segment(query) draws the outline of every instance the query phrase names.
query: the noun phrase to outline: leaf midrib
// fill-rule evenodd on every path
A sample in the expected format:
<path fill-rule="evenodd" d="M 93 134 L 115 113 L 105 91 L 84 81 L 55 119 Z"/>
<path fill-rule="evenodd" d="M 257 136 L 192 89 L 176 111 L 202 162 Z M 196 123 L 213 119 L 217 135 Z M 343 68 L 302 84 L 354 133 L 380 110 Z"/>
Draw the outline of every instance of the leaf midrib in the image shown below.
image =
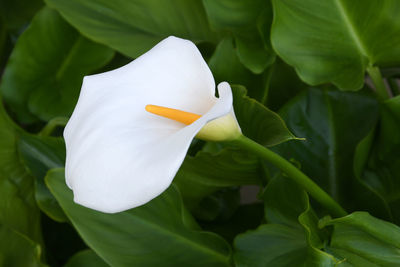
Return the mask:
<path fill-rule="evenodd" d="M 371 59 L 366 47 L 360 37 L 356 29 L 356 28 L 351 20 L 349 15 L 347 11 L 340 0 L 334 0 L 334 2 L 335 2 L 339 12 L 347 28 L 349 34 L 353 40 L 356 46 L 361 53 L 363 55 L 369 59 Z"/>
<path fill-rule="evenodd" d="M 170 231 L 151 221 L 142 218 L 138 216 L 134 216 L 136 221 L 137 220 L 142 222 L 141 223 L 151 228 L 153 228 L 160 232 L 161 232 L 165 233 L 168 237 L 168 235 L 174 237 L 172 238 L 177 238 L 183 241 L 183 243 L 188 243 L 202 251 L 206 252 L 206 254 L 212 254 L 216 256 L 224 262 L 229 258 L 224 256 L 224 254 L 220 253 L 205 246 L 200 245 L 199 243 L 195 242 L 188 238 L 175 232 L 171 231 Z M 76 229 L 80 229 L 81 228 L 76 225 L 75 224 Z M 75 220 L 71 218 L 71 221 L 75 222 Z M 68 214 L 70 213 L 65 212 Z M 80 232 L 82 231 L 77 230 Z"/>

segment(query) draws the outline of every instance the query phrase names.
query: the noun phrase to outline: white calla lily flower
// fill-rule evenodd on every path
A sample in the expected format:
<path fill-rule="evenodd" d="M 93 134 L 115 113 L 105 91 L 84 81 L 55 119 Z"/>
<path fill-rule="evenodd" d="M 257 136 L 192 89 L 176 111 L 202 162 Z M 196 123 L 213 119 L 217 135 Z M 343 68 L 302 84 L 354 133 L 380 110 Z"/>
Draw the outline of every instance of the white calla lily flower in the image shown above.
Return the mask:
<path fill-rule="evenodd" d="M 66 167 L 66 182 L 74 193 L 74 201 L 84 206 L 107 213 L 119 212 L 142 205 L 156 197 L 168 188 L 183 161 L 192 140 L 196 135 L 201 139 L 218 141 L 235 139 L 242 133 L 235 117 L 232 105 L 233 100 L 230 85 L 225 82 L 218 84 L 219 99 L 215 97 L 215 84 L 212 74 L 197 48 L 192 42 L 174 37 L 170 37 L 162 41 L 149 51 L 130 63 L 118 69 L 104 73 L 85 77 L 78 102 L 64 132 L 67 152 Z"/>

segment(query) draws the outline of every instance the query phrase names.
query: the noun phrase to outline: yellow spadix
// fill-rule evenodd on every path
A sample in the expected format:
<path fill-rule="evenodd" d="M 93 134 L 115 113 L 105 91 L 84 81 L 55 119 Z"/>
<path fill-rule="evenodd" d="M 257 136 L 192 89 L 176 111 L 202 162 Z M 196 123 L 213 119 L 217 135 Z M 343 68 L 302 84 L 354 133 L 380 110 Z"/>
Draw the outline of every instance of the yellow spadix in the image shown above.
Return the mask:
<path fill-rule="evenodd" d="M 184 111 L 171 108 L 154 105 L 146 105 L 145 109 L 149 112 L 160 116 L 180 122 L 184 124 L 189 125 L 201 117 L 201 115 L 196 114 L 189 112 Z"/>

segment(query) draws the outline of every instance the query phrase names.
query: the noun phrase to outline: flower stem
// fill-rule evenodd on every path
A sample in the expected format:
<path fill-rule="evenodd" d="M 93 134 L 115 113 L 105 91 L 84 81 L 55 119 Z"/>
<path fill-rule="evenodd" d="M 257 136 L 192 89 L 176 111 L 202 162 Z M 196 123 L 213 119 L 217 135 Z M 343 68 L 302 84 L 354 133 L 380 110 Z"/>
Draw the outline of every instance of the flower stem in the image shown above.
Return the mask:
<path fill-rule="evenodd" d="M 382 77 L 381 73 L 378 67 L 369 66 L 368 68 L 367 66 L 367 71 L 372 80 L 376 90 L 377 95 L 378 95 L 381 100 L 385 100 L 389 98 L 390 98 L 390 96 L 387 89 Z"/>
<path fill-rule="evenodd" d="M 328 194 L 322 189 L 318 185 L 302 172 L 292 164 L 282 157 L 265 147 L 246 137 L 242 135 L 237 139 L 236 138 L 236 143 L 241 147 L 256 154 L 260 157 L 266 160 L 271 163 L 278 168 L 283 172 L 290 178 L 296 182 L 312 196 L 316 200 L 324 207 L 334 216 L 341 217 L 347 215 L 347 212 Z"/>

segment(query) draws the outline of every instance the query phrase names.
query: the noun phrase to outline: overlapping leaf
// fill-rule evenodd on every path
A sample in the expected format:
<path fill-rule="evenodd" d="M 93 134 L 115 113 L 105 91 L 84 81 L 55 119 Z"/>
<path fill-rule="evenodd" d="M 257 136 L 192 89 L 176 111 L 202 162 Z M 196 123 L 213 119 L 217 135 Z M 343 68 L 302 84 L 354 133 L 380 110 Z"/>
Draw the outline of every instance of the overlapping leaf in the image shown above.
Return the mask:
<path fill-rule="evenodd" d="M 14 267 L 22 266 L 33 267 L 37 267 L 44 266 L 41 262 L 41 249 L 39 245 L 23 235 L 0 223 L 0 236 L 1 240 L 0 245 L 0 266 Z"/>
<path fill-rule="evenodd" d="M 211 233 L 198 231 L 192 217 L 187 212 L 183 206 L 180 194 L 176 187 L 172 186 L 161 195 L 144 206 L 116 214 L 106 214 L 89 209 L 73 203 L 72 191 L 65 185 L 64 169 L 53 169 L 48 174 L 46 182 L 70 220 L 87 244 L 101 257 L 109 264 L 113 266 L 180 266 L 184 265 L 199 266 L 228 266 L 230 259 L 230 247 L 221 237 Z"/>
<path fill-rule="evenodd" d="M 231 38 L 224 38 L 217 46 L 212 56 L 208 62 L 210 68 L 217 83 L 224 81 L 228 81 L 231 84 L 247 85 L 245 86 L 249 91 L 250 96 L 261 101 L 261 102 L 265 101 L 268 83 L 268 73 L 256 75 L 246 68 L 244 66 L 239 60 L 234 45 L 234 40 Z"/>
<path fill-rule="evenodd" d="M 226 149 L 216 153 L 204 152 L 200 152 L 194 157 L 188 156 L 177 174 L 176 181 L 180 188 L 188 188 L 182 191 L 185 199 L 191 199 L 192 204 L 196 203 L 199 199 L 221 187 L 236 186 L 248 184 L 261 184 L 262 176 L 258 159 L 247 152 L 236 149 Z M 234 107 L 235 113 L 244 134 L 264 145 L 271 146 L 296 138 L 287 128 L 283 120 L 275 113 L 271 111 L 257 101 L 246 96 L 246 89 L 241 86 L 232 86 L 234 97 Z"/>
<path fill-rule="evenodd" d="M 0 196 L 0 223 L 20 233 L 37 242 L 41 242 L 40 220 L 40 215 L 34 199 L 34 187 L 33 189 L 34 180 L 32 176 L 26 171 L 25 167 L 22 163 L 17 149 L 17 143 L 21 133 L 6 115 L 2 107 L 0 107 Z"/>
<path fill-rule="evenodd" d="M 326 249 L 341 260 L 343 266 L 380 266 L 385 267 L 398 266 L 400 263 L 399 251 L 400 247 L 400 228 L 393 224 L 377 219 L 365 212 L 356 212 L 345 217 L 331 220 L 325 220 L 320 226 L 333 225 L 333 233 L 329 244 Z"/>
<path fill-rule="evenodd" d="M 357 152 L 355 155 L 355 174 L 357 178 L 363 186 L 357 194 L 357 204 L 361 207 L 367 209 L 375 215 L 393 222 L 400 224 L 400 151 L 400 97 L 398 96 L 382 103 L 380 121 L 376 130 L 374 128 L 360 143 L 357 148 Z"/>
<path fill-rule="evenodd" d="M 48 8 L 43 8 L 35 17 L 30 26 L 20 37 L 10 57 L 5 70 L 0 87 L 2 93 L 7 104 L 21 122 L 30 123 L 38 119 L 47 120 L 57 116 L 66 116 L 70 115 L 79 95 L 79 90 L 83 76 L 106 64 L 113 56 L 113 50 L 88 40 L 82 36 L 62 19 L 57 12 Z"/>
<path fill-rule="evenodd" d="M 215 42 L 219 37 L 211 30 L 201 2 L 197 0 L 171 0 L 167 1 L 147 0 L 132 1 L 116 0 L 112 1 L 104 0 L 88 0 L 84 1 L 76 0 L 65 1 L 61 0 L 47 0 L 46 3 L 51 7 L 59 11 L 66 19 L 69 22 L 81 32 L 90 38 L 106 45 L 130 57 L 135 58 L 144 53 L 161 40 L 171 35 L 192 40 L 196 42 L 205 41 L 210 41 Z"/>
<path fill-rule="evenodd" d="M 68 262 L 63 266 L 66 267 L 107 267 L 110 265 L 107 265 L 94 251 L 87 249 L 89 250 L 84 250 L 77 253 L 72 257 L 68 260 Z"/>
<path fill-rule="evenodd" d="M 235 39 L 238 57 L 243 64 L 254 73 L 259 73 L 263 72 L 265 68 L 273 62 L 275 58 L 275 54 L 271 47 L 269 39 L 269 31 L 272 19 L 272 13 L 270 1 L 259 0 L 255 1 L 244 1 L 222 0 L 218 1 L 208 0 L 203 0 L 207 13 L 214 28 L 226 31 L 231 32 Z"/>
<path fill-rule="evenodd" d="M 264 224 L 255 230 L 238 235 L 235 241 L 235 263 L 240 266 L 335 266 L 336 260 L 330 255 L 319 249 L 323 247 L 323 234 L 317 227 L 318 219 L 309 205 L 309 201 L 306 193 L 296 184 L 287 178 L 278 176 L 269 183 L 264 194 L 265 198 L 265 214 L 268 224 Z"/>
<path fill-rule="evenodd" d="M 261 184 L 260 173 L 260 167 L 259 160 L 250 154 L 237 149 L 224 149 L 217 153 L 212 153 L 200 151 L 195 157 L 187 156 L 183 164 L 175 177 L 175 181 L 180 189 L 185 200 L 191 206 L 196 205 L 199 200 L 205 196 L 223 187 L 238 186 L 248 184 Z"/>
<path fill-rule="evenodd" d="M 356 0 L 352 1 L 336 0 L 319 1 L 315 0 L 273 0 L 274 18 L 271 34 L 271 39 L 274 49 L 286 62 L 295 67 L 300 77 L 306 82 L 312 85 L 331 82 L 343 90 L 356 90 L 361 89 L 364 83 L 364 74 L 367 68 L 374 65 L 379 66 L 395 66 L 400 64 L 400 21 L 398 15 L 400 11 L 400 3 L 396 0 L 377 1 L 373 0 Z"/>
<path fill-rule="evenodd" d="M 244 135 L 265 146 L 272 146 L 291 140 L 299 139 L 290 132 L 285 123 L 279 115 L 267 108 L 257 101 L 246 96 L 246 89 L 241 86 L 233 86 L 232 89 L 234 97 L 234 107 L 235 113 Z"/>
<path fill-rule="evenodd" d="M 67 219 L 54 197 L 50 192 L 45 184 L 44 179 L 47 171 L 53 168 L 59 168 L 64 166 L 65 158 L 65 145 L 62 138 L 37 136 L 25 134 L 18 140 L 18 151 L 22 159 L 21 159 L 24 164 L 30 171 L 35 178 L 35 198 L 40 209 L 53 219 L 60 222 L 67 221 Z"/>
<path fill-rule="evenodd" d="M 10 1 L 4 0 L 0 0 L 0 17 L 3 17 L 4 21 L 4 26 L 10 31 L 14 34 L 18 34 L 19 32 L 23 31 L 23 28 L 27 26 L 29 22 L 36 12 L 40 9 L 43 4 L 43 0 L 16 0 Z"/>
<path fill-rule="evenodd" d="M 7 116 L 1 105 L 0 107 L 0 209 L 0 265 L 5 266 L 39 266 L 41 250 L 42 240 L 40 225 L 40 214 L 34 198 L 34 179 L 27 171 L 21 161 L 17 148 L 17 143 L 22 133 L 20 129 L 15 126 Z"/>
<path fill-rule="evenodd" d="M 301 94 L 288 103 L 283 109 L 281 113 L 289 128 L 295 135 L 305 137 L 306 141 L 292 142 L 286 142 L 276 147 L 276 151 L 287 158 L 298 162 L 302 171 L 314 180 L 327 192 L 349 208 L 353 208 L 352 197 L 352 185 L 354 178 L 352 167 L 354 152 L 357 144 L 374 126 L 378 117 L 378 103 L 369 95 L 362 93 L 347 93 L 313 88 Z"/>

